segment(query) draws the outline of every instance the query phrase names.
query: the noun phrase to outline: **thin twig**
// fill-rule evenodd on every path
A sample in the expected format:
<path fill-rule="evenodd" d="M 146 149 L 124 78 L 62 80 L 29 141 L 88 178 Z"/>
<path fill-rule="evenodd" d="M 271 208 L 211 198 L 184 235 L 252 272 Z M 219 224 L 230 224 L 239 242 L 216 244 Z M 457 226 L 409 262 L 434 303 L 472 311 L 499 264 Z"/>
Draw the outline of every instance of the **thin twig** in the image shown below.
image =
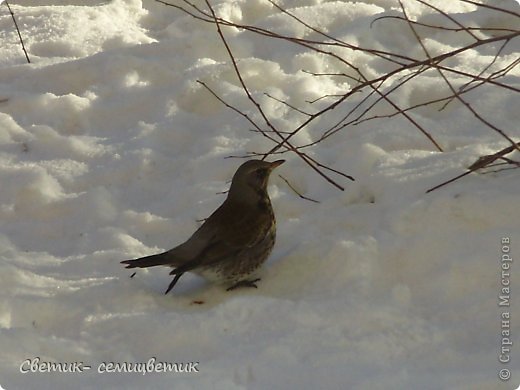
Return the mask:
<path fill-rule="evenodd" d="M 481 7 L 491 9 L 500 12 L 506 13 L 520 18 L 520 14 L 510 10 L 481 3 L 469 0 L 458 0 L 460 1 L 471 4 L 478 6 L 476 7 Z"/>
<path fill-rule="evenodd" d="M 7 0 L 5 0 L 5 3 L 10 13 L 14 23 L 20 42 L 27 61 L 29 63 L 31 63 L 22 38 L 14 13 L 11 8 Z"/>
<path fill-rule="evenodd" d="M 448 184 L 453 182 L 473 172 L 473 170 L 470 170 L 451 179 L 433 187 L 427 190 L 426 193 L 429 193 Z"/>
<path fill-rule="evenodd" d="M 471 26 L 467 27 L 461 27 L 457 28 L 430 24 L 416 21 L 410 21 L 415 25 L 439 30 L 448 31 L 458 32 L 465 31 L 488 32 L 515 32 L 516 30 L 504 28 L 492 27 L 475 27 Z M 404 17 L 393 15 L 387 15 L 376 18 L 371 22 L 370 27 L 372 27 L 375 22 L 386 19 L 393 19 L 397 20 L 406 21 Z"/>
<path fill-rule="evenodd" d="M 290 188 L 292 190 L 302 199 L 310 201 L 316 203 L 320 203 L 319 201 L 305 196 L 303 195 L 291 185 L 291 184 L 284 176 L 280 175 L 278 175 L 281 179 L 285 181 L 286 183 Z"/>
<path fill-rule="evenodd" d="M 273 96 L 268 93 L 264 93 L 266 96 L 284 105 L 297 112 L 306 116 L 311 116 L 312 114 L 306 112 L 292 105 L 285 101 L 280 99 Z"/>
<path fill-rule="evenodd" d="M 515 166 L 511 167 L 507 167 L 495 170 L 488 171 L 480 173 L 483 174 L 498 173 L 504 171 L 518 169 L 520 168 L 520 166 Z"/>
<path fill-rule="evenodd" d="M 415 0 L 418 2 L 428 7 L 433 9 L 437 12 L 441 14 L 446 18 L 458 26 L 463 31 L 464 31 L 477 41 L 481 40 L 474 34 L 465 26 L 458 21 L 453 17 L 439 8 L 432 5 L 425 1 L 421 0 Z M 407 21 L 411 22 L 406 15 L 405 14 L 405 19 L 406 17 Z"/>

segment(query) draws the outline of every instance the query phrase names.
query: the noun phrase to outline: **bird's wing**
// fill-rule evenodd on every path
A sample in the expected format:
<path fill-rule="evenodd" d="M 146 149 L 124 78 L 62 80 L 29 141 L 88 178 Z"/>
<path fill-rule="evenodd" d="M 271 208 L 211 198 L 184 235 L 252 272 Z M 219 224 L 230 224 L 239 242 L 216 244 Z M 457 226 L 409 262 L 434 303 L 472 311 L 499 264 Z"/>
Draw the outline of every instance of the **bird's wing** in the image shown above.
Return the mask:
<path fill-rule="evenodd" d="M 244 209 L 225 201 L 204 223 L 186 242 L 166 252 L 133 260 L 128 260 L 121 262 L 129 268 L 141 267 L 139 268 L 161 265 L 176 267 L 172 274 L 178 274 L 187 272 L 201 265 L 210 265 L 226 258 L 235 256 L 241 251 L 253 246 L 264 238 L 270 227 L 270 214 L 251 207 Z"/>
<path fill-rule="evenodd" d="M 261 212 L 254 208 L 247 208 L 238 212 L 232 212 L 238 208 L 226 201 L 225 201 L 186 242 L 169 251 L 171 256 L 180 259 L 186 259 L 177 266 L 192 269 L 200 265 L 208 265 L 237 254 L 241 251 L 253 246 L 264 238 L 270 227 L 270 214 Z M 189 271 L 187 269 L 181 272 Z"/>

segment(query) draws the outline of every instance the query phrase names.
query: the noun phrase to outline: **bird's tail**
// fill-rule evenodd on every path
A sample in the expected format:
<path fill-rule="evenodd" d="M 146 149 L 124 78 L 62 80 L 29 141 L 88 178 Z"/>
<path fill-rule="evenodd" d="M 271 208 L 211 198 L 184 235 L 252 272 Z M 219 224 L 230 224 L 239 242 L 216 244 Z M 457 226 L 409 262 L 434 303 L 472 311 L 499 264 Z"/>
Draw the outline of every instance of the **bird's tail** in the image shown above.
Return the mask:
<path fill-rule="evenodd" d="M 163 253 L 157 254 L 144 257 L 136 259 L 130 260 L 121 261 L 122 264 L 126 264 L 126 268 L 143 268 L 156 266 L 163 265 L 172 265 L 172 259 L 169 255 L 167 251 Z"/>

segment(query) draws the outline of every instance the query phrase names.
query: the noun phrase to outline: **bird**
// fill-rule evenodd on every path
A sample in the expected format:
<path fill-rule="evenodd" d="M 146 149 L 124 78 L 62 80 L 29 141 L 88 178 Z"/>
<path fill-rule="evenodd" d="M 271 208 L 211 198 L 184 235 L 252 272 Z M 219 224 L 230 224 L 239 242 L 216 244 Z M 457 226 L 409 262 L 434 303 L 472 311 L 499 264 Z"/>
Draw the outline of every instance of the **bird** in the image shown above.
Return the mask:
<path fill-rule="evenodd" d="M 181 277 L 187 272 L 192 272 L 210 281 L 228 286 L 227 291 L 242 287 L 256 287 L 261 278 L 251 278 L 267 259 L 272 251 L 276 238 L 276 221 L 267 189 L 269 177 L 273 170 L 286 160 L 268 161 L 252 159 L 243 163 L 234 174 L 226 199 L 204 222 L 187 241 L 165 252 L 131 260 L 120 261 L 128 268 L 144 268 L 158 266 L 166 266 L 174 268 L 170 273 L 173 279 L 166 290 L 165 294 L 171 291 Z"/>

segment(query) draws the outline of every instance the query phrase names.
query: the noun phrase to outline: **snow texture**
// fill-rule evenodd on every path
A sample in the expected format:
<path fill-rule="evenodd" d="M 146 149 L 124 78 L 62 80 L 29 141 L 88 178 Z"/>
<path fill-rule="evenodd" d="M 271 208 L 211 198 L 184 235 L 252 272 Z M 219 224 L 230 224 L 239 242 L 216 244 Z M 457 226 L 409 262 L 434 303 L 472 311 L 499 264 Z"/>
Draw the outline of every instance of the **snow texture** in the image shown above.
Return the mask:
<path fill-rule="evenodd" d="M 292 153 L 277 171 L 305 196 L 320 200 L 319 204 L 300 199 L 276 173 L 269 188 L 278 221 L 278 238 L 273 254 L 261 273 L 259 288 L 228 291 L 187 274 L 169 295 L 162 294 L 171 279 L 164 267 L 138 271 L 133 279 L 118 261 L 167 250 L 188 238 L 205 218 L 223 201 L 229 181 L 242 160 L 224 157 L 268 150 L 273 143 L 250 130 L 250 124 L 218 101 L 196 81 L 205 81 L 225 99 L 260 120 L 243 93 L 214 26 L 150 0 L 11 0 L 32 64 L 26 64 L 7 6 L 0 6 L 0 386 L 6 389 L 383 389 L 513 389 L 520 383 L 520 183 L 517 169 L 487 175 L 473 174 L 427 195 L 425 190 L 461 173 L 480 156 L 501 150 L 508 142 L 478 121 L 457 101 L 442 111 L 434 105 L 413 112 L 446 149 L 442 154 L 406 120 L 398 117 L 365 123 L 342 131 L 308 151 L 321 162 L 356 177 L 355 183 L 335 175 L 346 191 L 333 188 Z M 320 96 L 344 92 L 349 88 L 344 79 L 332 76 L 315 77 L 301 70 L 328 73 L 348 71 L 340 64 L 316 52 L 235 29 L 224 29 L 248 85 L 279 129 L 289 129 L 301 115 L 264 95 L 264 91 L 297 106 Z M 390 19 L 369 25 L 377 16 L 399 14 L 398 1 L 376 0 L 351 1 L 286 0 L 277 2 L 301 18 L 348 42 L 420 56 L 421 50 L 405 23 Z M 315 37 L 311 31 L 278 12 L 267 0 L 215 0 L 211 2 L 222 17 L 302 37 Z M 519 140 L 519 97 L 493 87 L 465 95 L 483 116 Z M 511 338 L 514 344 L 510 364 L 500 364 L 501 317 L 499 304 L 502 241 L 507 236 L 511 243 Z M 466 23 L 478 26 L 518 26 L 518 17 L 454 1 L 437 3 Z M 145 362 L 154 357 L 160 362 L 199 362 L 194 373 L 97 373 L 101 363 Z M 434 73 L 426 73 L 394 96 L 405 106 L 443 95 L 442 83 Z M 38 357 L 43 362 L 80 362 L 93 368 L 82 373 L 20 373 L 21 362 Z M 481 47 L 458 56 L 459 65 L 474 73 L 492 60 L 496 47 Z M 292 138 L 297 146 L 311 141 L 349 109 L 356 99 Z M 434 54 L 469 39 L 466 35 L 436 32 L 424 42 Z M 374 77 L 390 70 L 387 62 L 349 51 L 349 60 Z M 448 23 L 421 3 L 409 0 L 404 2 L 411 16 L 426 23 Z M 496 66 L 509 64 L 519 55 L 514 42 L 499 57 Z M 501 368 L 512 369 L 512 380 L 502 383 L 496 375 Z M 520 11 L 515 1 L 487 1 L 516 11 Z M 505 81 L 518 87 L 520 72 L 515 68 Z M 389 108 L 381 104 L 373 114 L 384 114 Z"/>

